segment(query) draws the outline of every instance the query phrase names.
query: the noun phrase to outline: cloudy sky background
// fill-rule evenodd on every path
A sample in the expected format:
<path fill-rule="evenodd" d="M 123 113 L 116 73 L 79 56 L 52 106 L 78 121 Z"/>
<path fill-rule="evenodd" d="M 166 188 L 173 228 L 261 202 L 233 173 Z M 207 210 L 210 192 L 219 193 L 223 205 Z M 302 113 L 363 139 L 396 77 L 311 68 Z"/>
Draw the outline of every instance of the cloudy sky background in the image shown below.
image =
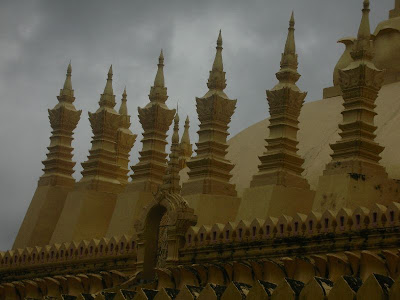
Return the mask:
<path fill-rule="evenodd" d="M 209 0 L 109 1 L 1 0 L 0 7 L 0 186 L 0 251 L 11 247 L 35 190 L 49 142 L 50 131 L 47 110 L 57 103 L 56 97 L 64 82 L 67 63 L 72 60 L 72 81 L 75 92 L 77 109 L 84 110 L 75 134 L 74 158 L 77 163 L 75 177 L 79 180 L 81 168 L 79 163 L 85 160 L 90 146 L 91 132 L 86 112 L 97 110 L 100 94 L 103 90 L 109 65 L 113 63 L 114 77 L 114 90 L 119 103 L 124 85 L 127 87 L 129 112 L 132 116 L 132 131 L 140 135 L 132 151 L 132 164 L 136 163 L 142 129 L 137 119 L 137 107 L 147 104 L 147 96 L 154 79 L 159 52 L 163 47 L 165 56 L 165 76 L 169 97 L 167 104 L 173 108 L 179 100 L 181 120 L 188 114 L 191 119 L 191 139 L 195 142 L 198 123 L 195 108 L 195 97 L 203 96 L 207 90 L 206 83 L 215 53 L 215 46 L 218 30 L 222 29 L 224 45 L 223 55 L 228 87 L 226 91 L 231 98 L 238 99 L 237 109 L 232 121 L 230 131 L 232 135 L 269 116 L 264 92 L 277 83 L 274 75 L 279 69 L 280 56 L 284 46 L 291 11 L 295 10 L 296 28 L 296 40 L 302 77 L 298 84 L 301 89 L 309 92 L 307 101 L 321 99 L 323 87 L 331 86 L 333 69 L 343 50 L 343 45 L 335 43 L 339 38 L 356 34 L 361 16 L 362 0 Z M 371 26 L 373 31 L 377 23 L 387 18 L 388 12 L 394 5 L 394 0 L 371 0 Z"/>

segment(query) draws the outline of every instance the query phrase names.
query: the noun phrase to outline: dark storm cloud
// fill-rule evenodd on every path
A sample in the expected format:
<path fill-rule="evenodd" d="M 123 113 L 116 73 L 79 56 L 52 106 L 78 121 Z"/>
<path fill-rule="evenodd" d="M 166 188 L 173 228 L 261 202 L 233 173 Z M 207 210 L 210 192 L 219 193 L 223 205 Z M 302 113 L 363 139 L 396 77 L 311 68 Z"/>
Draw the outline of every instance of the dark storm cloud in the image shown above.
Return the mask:
<path fill-rule="evenodd" d="M 159 50 L 165 48 L 165 75 L 169 96 L 168 105 L 174 108 L 179 100 L 181 115 L 188 114 L 191 118 L 191 138 L 196 141 L 197 121 L 194 102 L 195 96 L 203 96 L 206 91 L 206 82 L 215 52 L 215 43 L 218 31 L 222 29 L 224 44 L 223 56 L 228 82 L 227 95 L 238 100 L 237 109 L 232 121 L 230 133 L 234 134 L 267 116 L 268 110 L 265 98 L 265 90 L 273 87 L 276 82 L 274 75 L 279 69 L 280 56 L 285 42 L 290 13 L 294 9 L 296 21 L 296 40 L 302 77 L 299 82 L 300 88 L 308 92 L 308 101 L 321 98 L 323 88 L 331 85 L 333 68 L 342 51 L 342 46 L 335 43 L 339 38 L 356 34 L 361 15 L 362 0 L 294 0 L 150 1 L 8 1 L 2 0 L 0 12 L 0 139 L 1 143 L 0 172 L 1 205 L 0 214 L 0 249 L 10 248 L 35 190 L 51 133 L 46 111 L 57 103 L 56 96 L 62 86 L 68 61 L 72 60 L 76 107 L 83 110 L 82 118 L 76 131 L 74 144 L 77 163 L 75 177 L 80 178 L 80 163 L 87 158 L 91 135 L 87 112 L 96 110 L 99 96 L 103 89 L 109 64 L 113 64 L 114 76 L 114 91 L 119 100 L 125 84 L 128 92 L 128 107 L 132 117 L 132 130 L 140 136 L 141 127 L 137 120 L 137 107 L 145 105 L 150 87 L 154 78 Z M 393 0 L 371 0 L 371 27 L 387 17 L 388 10 L 393 7 Z M 132 153 L 132 163 L 137 162 L 137 153 L 141 146 L 139 137 Z"/>

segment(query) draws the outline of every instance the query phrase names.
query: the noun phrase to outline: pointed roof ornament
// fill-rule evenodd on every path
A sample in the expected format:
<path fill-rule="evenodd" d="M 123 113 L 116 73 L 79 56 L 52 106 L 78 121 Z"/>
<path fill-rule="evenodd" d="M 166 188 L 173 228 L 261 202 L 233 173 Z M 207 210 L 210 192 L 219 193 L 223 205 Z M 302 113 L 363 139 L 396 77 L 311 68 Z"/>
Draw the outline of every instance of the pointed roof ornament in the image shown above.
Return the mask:
<path fill-rule="evenodd" d="M 101 97 L 99 103 L 101 108 L 102 107 L 106 106 L 104 107 L 114 108 L 115 104 L 115 97 L 113 93 L 112 80 L 113 73 L 112 66 L 113 65 L 111 65 L 108 72 L 106 85 L 105 86 L 103 94 L 101 94 Z"/>
<path fill-rule="evenodd" d="M 158 70 L 155 79 L 154 83 L 154 87 L 164 87 L 165 85 L 163 68 L 164 66 L 164 58 L 163 51 L 162 48 L 159 57 Z"/>
<path fill-rule="evenodd" d="M 111 65 L 108 72 L 107 78 L 107 82 L 104 90 L 104 94 L 113 95 L 112 80 L 113 74 L 112 65 Z"/>
<path fill-rule="evenodd" d="M 64 84 L 63 89 L 60 90 L 60 96 L 69 96 L 73 97 L 74 96 L 74 92 L 72 88 L 71 76 L 72 72 L 71 62 L 70 62 L 67 68 L 66 78 Z"/>
<path fill-rule="evenodd" d="M 295 70 L 297 70 L 298 64 L 296 51 L 295 38 L 294 34 L 295 28 L 294 12 L 292 11 L 291 17 L 289 23 L 288 33 L 287 38 L 285 45 L 284 52 L 282 55 L 281 64 L 281 69 L 287 68 Z"/>
<path fill-rule="evenodd" d="M 167 88 L 165 87 L 164 72 L 164 58 L 163 51 L 162 48 L 159 57 L 159 61 L 157 65 L 158 67 L 154 82 L 154 84 L 151 88 L 150 91 L 149 98 L 151 102 L 164 103 L 165 103 L 168 98 L 167 92 Z"/>
<path fill-rule="evenodd" d="M 371 36 L 369 16 L 370 9 L 369 6 L 370 4 L 369 0 L 364 0 L 363 2 L 362 17 L 359 28 L 357 38 L 355 42 L 355 46 L 350 54 L 355 61 L 360 60 L 371 60 L 373 56 L 373 52 L 371 42 Z"/>
<path fill-rule="evenodd" d="M 119 114 L 122 115 L 126 116 L 128 115 L 127 104 L 127 97 L 126 88 L 125 86 L 124 91 L 122 95 L 121 104 L 119 111 Z"/>
<path fill-rule="evenodd" d="M 178 135 L 179 127 L 179 123 L 180 119 L 179 117 L 178 110 L 175 115 L 174 122 L 174 128 L 172 138 L 172 143 L 179 143 L 179 133 Z"/>
<path fill-rule="evenodd" d="M 220 29 L 219 34 L 217 40 L 216 54 L 215 57 L 213 64 L 212 69 L 210 73 L 207 85 L 210 90 L 218 90 L 222 91 L 226 88 L 226 84 L 225 73 L 223 70 L 223 66 L 222 51 L 223 50 L 222 43 L 222 36 L 221 31 Z"/>
<path fill-rule="evenodd" d="M 295 83 L 300 79 L 300 75 L 297 71 L 298 67 L 298 56 L 296 52 L 295 39 L 294 30 L 295 32 L 295 25 L 294 12 L 292 12 L 291 17 L 289 23 L 288 33 L 285 45 L 284 51 L 282 54 L 280 65 L 280 71 L 275 74 L 279 82 L 272 90 L 279 89 L 283 86 L 289 86 L 295 90 L 299 90 Z"/>
<path fill-rule="evenodd" d="M 190 140 L 189 131 L 190 125 L 189 116 L 186 117 L 184 128 L 184 132 L 181 139 L 181 146 L 185 145 L 183 144 L 190 145 Z"/>

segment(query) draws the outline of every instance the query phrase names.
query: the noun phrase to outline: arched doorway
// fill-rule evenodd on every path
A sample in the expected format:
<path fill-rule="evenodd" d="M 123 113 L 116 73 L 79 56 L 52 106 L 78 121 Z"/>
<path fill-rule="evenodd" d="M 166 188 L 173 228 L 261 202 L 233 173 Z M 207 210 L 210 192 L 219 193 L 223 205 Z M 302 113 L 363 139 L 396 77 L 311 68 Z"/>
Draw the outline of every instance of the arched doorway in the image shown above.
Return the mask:
<path fill-rule="evenodd" d="M 189 207 L 186 201 L 181 195 L 160 191 L 151 203 L 145 207 L 135 225 L 135 227 L 138 237 L 137 265 L 136 266 L 137 272 L 142 272 L 142 279 L 147 280 L 155 280 L 155 269 L 158 263 L 165 267 L 171 264 L 177 263 L 179 259 L 178 253 L 180 248 L 184 243 L 184 237 L 186 232 L 190 226 L 194 226 L 197 222 L 197 217 L 194 213 L 193 209 Z M 162 221 L 161 233 L 160 237 L 160 225 Z"/>

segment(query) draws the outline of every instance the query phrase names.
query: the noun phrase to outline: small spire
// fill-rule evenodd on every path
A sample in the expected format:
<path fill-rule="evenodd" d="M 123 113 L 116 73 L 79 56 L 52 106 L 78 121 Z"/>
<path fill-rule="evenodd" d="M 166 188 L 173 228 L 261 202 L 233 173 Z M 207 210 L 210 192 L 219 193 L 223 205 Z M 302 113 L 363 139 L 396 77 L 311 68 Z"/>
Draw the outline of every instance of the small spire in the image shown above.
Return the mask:
<path fill-rule="evenodd" d="M 72 71 L 71 62 L 70 62 L 67 68 L 66 78 L 64 84 L 63 89 L 60 90 L 60 96 L 66 95 L 69 96 L 73 96 L 73 94 L 71 78 Z"/>
<path fill-rule="evenodd" d="M 295 37 L 294 36 L 295 27 L 294 12 L 292 11 L 291 17 L 289 23 L 288 34 L 286 42 L 284 51 L 284 55 L 296 55 Z M 296 58 L 296 64 L 297 62 L 297 56 Z M 297 70 L 297 65 L 295 67 Z"/>
<path fill-rule="evenodd" d="M 127 97 L 126 88 L 125 86 L 124 91 L 122 95 L 121 104 L 119 111 L 119 114 L 122 115 L 126 116 L 128 115 L 127 104 Z"/>
<path fill-rule="evenodd" d="M 363 2 L 362 17 L 359 28 L 357 38 L 355 45 L 350 53 L 354 61 L 361 60 L 371 60 L 373 56 L 373 50 L 371 44 L 371 36 L 369 16 L 370 9 L 369 8 L 370 3 L 369 0 L 364 0 Z"/>
<path fill-rule="evenodd" d="M 280 71 L 276 74 L 277 80 L 278 78 L 279 84 L 274 88 L 281 89 L 282 84 L 289 85 L 293 88 L 298 89 L 296 83 L 300 77 L 300 75 L 297 71 L 298 67 L 298 55 L 296 54 L 295 37 L 294 33 L 295 29 L 294 11 L 291 15 L 289 23 L 288 33 L 285 45 L 284 51 L 282 54 L 280 65 Z"/>
<path fill-rule="evenodd" d="M 172 138 L 172 143 L 179 143 L 179 133 L 178 135 L 179 127 L 179 123 L 180 119 L 179 117 L 178 110 L 175 115 L 174 122 L 174 130 Z"/>
<path fill-rule="evenodd" d="M 108 95 L 113 95 L 112 79 L 113 75 L 112 65 L 111 65 L 108 72 L 107 81 L 103 94 Z"/>
<path fill-rule="evenodd" d="M 163 87 L 165 86 L 164 77 L 163 66 L 164 68 L 164 58 L 163 51 L 162 48 L 159 57 L 158 69 L 154 82 L 154 87 Z"/>
<path fill-rule="evenodd" d="M 363 8 L 362 10 L 363 14 L 359 29 L 357 38 L 360 39 L 365 39 L 369 40 L 370 38 L 371 33 L 370 29 L 369 14 L 370 10 L 369 6 L 370 4 L 369 0 L 364 0 L 363 4 Z"/>
<path fill-rule="evenodd" d="M 115 99 L 115 97 L 113 93 L 112 80 L 113 73 L 112 66 L 113 65 L 111 65 L 108 72 L 107 81 L 104 90 L 103 95 L 102 93 L 100 99 L 99 103 L 101 107 L 107 107 L 114 108 L 115 104 L 116 104 Z"/>
<path fill-rule="evenodd" d="M 189 131 L 190 125 L 189 116 L 186 117 L 184 128 L 184 132 L 181 139 L 181 148 L 184 144 L 189 145 L 190 145 L 190 140 Z"/>
<path fill-rule="evenodd" d="M 222 42 L 223 44 L 221 30 L 220 28 L 218 37 L 217 42 L 217 47 L 222 47 Z"/>
<path fill-rule="evenodd" d="M 221 91 L 225 89 L 226 88 L 226 84 L 225 73 L 223 70 L 222 47 L 222 36 L 221 31 L 220 29 L 219 34 L 217 40 L 216 54 L 215 57 L 213 64 L 212 69 L 210 73 L 207 85 L 209 89 L 221 90 Z"/>
<path fill-rule="evenodd" d="M 167 92 L 167 88 L 165 87 L 164 74 L 164 58 L 163 51 L 162 48 L 159 56 L 159 60 L 157 72 L 155 77 L 154 84 L 151 88 L 150 91 L 149 98 L 151 102 L 165 103 L 168 98 Z"/>

